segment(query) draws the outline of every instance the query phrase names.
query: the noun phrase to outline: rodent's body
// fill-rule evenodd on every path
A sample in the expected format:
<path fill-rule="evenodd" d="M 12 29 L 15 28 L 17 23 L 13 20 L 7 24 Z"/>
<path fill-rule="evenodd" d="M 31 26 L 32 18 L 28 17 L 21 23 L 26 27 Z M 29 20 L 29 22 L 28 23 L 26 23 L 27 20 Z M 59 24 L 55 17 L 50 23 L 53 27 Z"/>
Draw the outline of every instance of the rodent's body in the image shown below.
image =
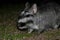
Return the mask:
<path fill-rule="evenodd" d="M 44 30 L 48 30 L 50 28 L 57 28 L 60 24 L 59 25 L 60 20 L 59 16 L 60 18 L 60 15 L 57 15 L 60 14 L 59 11 L 60 13 L 60 10 L 58 9 L 56 8 L 58 7 L 54 7 L 49 4 L 50 5 L 43 6 L 39 8 L 38 9 L 37 4 L 33 4 L 31 8 L 29 8 L 28 9 L 27 4 L 25 10 L 23 11 L 21 12 L 20 17 L 23 17 L 19 19 L 18 20 L 18 28 L 23 30 L 24 28 L 28 28 L 28 33 L 31 33 L 34 29 L 39 31 L 40 32 Z M 55 10 L 59 10 L 58 12 Z M 29 10 L 27 11 L 26 12 L 27 9 Z M 57 20 L 58 18 L 59 22 Z M 20 25 L 23 24 L 22 26 Z"/>

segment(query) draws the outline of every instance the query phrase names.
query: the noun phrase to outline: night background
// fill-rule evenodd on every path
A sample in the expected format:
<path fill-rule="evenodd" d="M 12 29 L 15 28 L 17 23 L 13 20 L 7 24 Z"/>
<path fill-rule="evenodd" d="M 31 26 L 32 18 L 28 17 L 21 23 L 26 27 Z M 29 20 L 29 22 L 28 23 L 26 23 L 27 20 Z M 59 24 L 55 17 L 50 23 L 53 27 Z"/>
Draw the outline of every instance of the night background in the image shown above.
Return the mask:
<path fill-rule="evenodd" d="M 24 32 L 20 31 L 16 28 L 16 21 L 18 16 L 18 12 L 19 10 L 24 8 L 25 3 L 28 2 L 31 4 L 36 3 L 39 5 L 46 4 L 44 3 L 51 2 L 55 2 L 59 4 L 60 6 L 60 1 L 58 0 L 0 0 L 0 40 L 60 40 L 60 29 L 58 30 L 49 31 L 45 32 L 40 35 L 35 34 L 37 33 L 28 34 Z"/>
<path fill-rule="evenodd" d="M 28 2 L 33 3 L 42 3 L 51 2 L 55 2 L 60 3 L 60 1 L 58 0 L 0 0 L 0 4 L 19 4 Z"/>

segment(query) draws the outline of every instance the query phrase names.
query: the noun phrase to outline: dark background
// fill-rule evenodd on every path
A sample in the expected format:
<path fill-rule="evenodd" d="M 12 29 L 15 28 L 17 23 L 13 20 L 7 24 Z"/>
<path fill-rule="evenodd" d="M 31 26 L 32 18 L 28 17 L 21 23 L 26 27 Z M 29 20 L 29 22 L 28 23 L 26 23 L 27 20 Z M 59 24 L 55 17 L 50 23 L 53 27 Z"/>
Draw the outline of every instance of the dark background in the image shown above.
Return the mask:
<path fill-rule="evenodd" d="M 24 8 L 26 2 L 29 2 L 31 6 L 33 3 L 37 3 L 38 6 L 49 2 L 55 2 L 59 4 L 60 4 L 60 1 L 58 0 L 0 0 L 0 9 L 12 9 L 10 8 L 15 9 Z"/>
<path fill-rule="evenodd" d="M 56 2 L 60 4 L 60 1 L 58 0 L 0 0 L 0 4 L 19 4 L 28 2 L 33 3 L 39 3 L 37 4 L 41 3 L 52 2 Z"/>

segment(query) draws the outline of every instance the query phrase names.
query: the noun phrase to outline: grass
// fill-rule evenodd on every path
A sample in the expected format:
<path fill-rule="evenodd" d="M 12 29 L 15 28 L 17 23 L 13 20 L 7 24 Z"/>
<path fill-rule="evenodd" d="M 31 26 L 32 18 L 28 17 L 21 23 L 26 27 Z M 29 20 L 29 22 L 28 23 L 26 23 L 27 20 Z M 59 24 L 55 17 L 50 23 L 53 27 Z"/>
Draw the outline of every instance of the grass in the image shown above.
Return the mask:
<path fill-rule="evenodd" d="M 18 5 L 3 5 L 0 9 L 0 40 L 21 40 L 26 37 L 28 37 L 30 39 L 31 36 L 32 38 L 34 33 L 30 34 L 20 32 L 22 31 L 17 30 L 16 26 L 16 22 L 18 14 L 18 12 L 22 7 L 23 9 L 23 4 L 22 6 Z M 45 35 L 47 39 L 51 39 L 53 37 L 60 36 L 60 30 L 57 30 L 53 31 L 55 30 L 51 31 L 45 32 L 42 34 Z M 35 34 L 34 37 L 36 36 Z"/>

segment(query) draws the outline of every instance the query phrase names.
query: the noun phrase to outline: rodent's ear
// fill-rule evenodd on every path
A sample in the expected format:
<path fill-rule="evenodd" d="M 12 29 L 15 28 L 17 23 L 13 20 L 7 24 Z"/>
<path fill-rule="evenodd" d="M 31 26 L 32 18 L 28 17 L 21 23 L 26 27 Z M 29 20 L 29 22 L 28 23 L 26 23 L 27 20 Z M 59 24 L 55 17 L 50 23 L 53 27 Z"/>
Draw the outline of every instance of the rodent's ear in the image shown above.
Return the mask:
<path fill-rule="evenodd" d="M 38 12 L 37 11 L 37 4 L 35 4 L 37 3 L 33 4 L 31 8 L 34 13 Z"/>
<path fill-rule="evenodd" d="M 25 9 L 29 8 L 30 6 L 29 2 L 26 2 L 25 7 Z"/>

